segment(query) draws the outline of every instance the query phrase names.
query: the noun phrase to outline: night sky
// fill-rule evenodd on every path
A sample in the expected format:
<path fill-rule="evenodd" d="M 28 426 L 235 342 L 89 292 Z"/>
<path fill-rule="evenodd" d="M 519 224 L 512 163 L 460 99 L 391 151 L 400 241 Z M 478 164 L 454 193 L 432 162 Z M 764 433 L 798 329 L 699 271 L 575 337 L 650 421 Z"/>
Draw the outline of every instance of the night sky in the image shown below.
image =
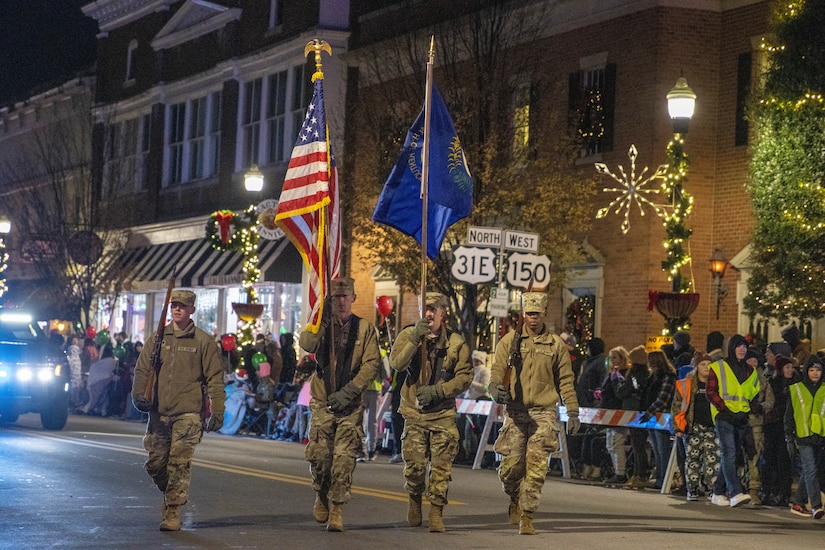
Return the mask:
<path fill-rule="evenodd" d="M 81 7 L 91 0 L 0 0 L 0 106 L 24 99 L 31 95 L 57 86 L 93 66 L 96 44 L 97 22 L 82 13 Z"/>

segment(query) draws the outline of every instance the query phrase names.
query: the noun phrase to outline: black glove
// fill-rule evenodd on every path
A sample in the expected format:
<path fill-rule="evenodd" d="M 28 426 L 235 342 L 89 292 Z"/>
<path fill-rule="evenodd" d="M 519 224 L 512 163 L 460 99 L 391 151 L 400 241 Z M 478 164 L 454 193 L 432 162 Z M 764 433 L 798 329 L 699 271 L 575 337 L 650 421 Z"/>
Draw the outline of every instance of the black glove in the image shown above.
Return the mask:
<path fill-rule="evenodd" d="M 416 391 L 416 396 L 421 407 L 425 408 L 438 403 L 444 398 L 443 387 L 438 384 L 433 385 L 419 386 Z"/>
<path fill-rule="evenodd" d="M 502 385 L 498 384 L 497 385 L 489 387 L 488 390 L 493 400 L 500 404 L 505 404 L 509 403 L 510 397 L 509 390 Z"/>
<path fill-rule="evenodd" d="M 322 333 L 327 329 L 332 318 L 332 313 L 333 305 L 331 297 L 327 297 L 324 302 L 323 311 L 321 319 L 319 326 L 319 332 Z"/>
<path fill-rule="evenodd" d="M 639 423 L 645 423 L 649 421 L 653 416 L 650 412 L 645 412 L 639 419 Z"/>
<path fill-rule="evenodd" d="M 205 431 L 210 432 L 218 431 L 222 428 L 224 416 L 223 413 L 213 413 L 207 420 L 205 428 Z"/>
<path fill-rule="evenodd" d="M 429 319 L 423 318 L 418 321 L 413 327 L 410 334 L 410 340 L 414 345 L 418 345 L 421 341 L 429 332 Z"/>
<path fill-rule="evenodd" d="M 568 434 L 573 435 L 577 434 L 581 427 L 581 423 L 577 415 L 576 416 L 568 414 L 567 429 Z"/>
<path fill-rule="evenodd" d="M 133 403 L 136 409 L 141 412 L 146 413 L 150 412 L 152 408 L 152 402 L 145 399 L 143 396 L 133 395 Z"/>
<path fill-rule="evenodd" d="M 328 396 L 327 403 L 327 407 L 331 412 L 336 413 L 344 411 L 356 397 L 357 397 L 361 394 L 351 381 L 342 388 Z"/>
<path fill-rule="evenodd" d="M 794 441 L 790 439 L 786 440 L 786 444 L 788 455 L 792 462 L 795 458 L 797 453 L 797 449 L 796 445 Z"/>

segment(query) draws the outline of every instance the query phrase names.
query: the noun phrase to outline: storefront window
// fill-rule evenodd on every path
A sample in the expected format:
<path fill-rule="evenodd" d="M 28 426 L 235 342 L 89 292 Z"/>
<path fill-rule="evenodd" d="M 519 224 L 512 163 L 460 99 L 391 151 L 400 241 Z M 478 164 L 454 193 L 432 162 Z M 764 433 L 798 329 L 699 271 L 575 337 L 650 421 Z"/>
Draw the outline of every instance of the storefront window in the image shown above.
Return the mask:
<path fill-rule="evenodd" d="M 200 289 L 195 291 L 197 296 L 196 303 L 196 310 L 193 319 L 197 327 L 212 335 L 218 335 L 218 318 L 219 296 L 219 289 Z"/>

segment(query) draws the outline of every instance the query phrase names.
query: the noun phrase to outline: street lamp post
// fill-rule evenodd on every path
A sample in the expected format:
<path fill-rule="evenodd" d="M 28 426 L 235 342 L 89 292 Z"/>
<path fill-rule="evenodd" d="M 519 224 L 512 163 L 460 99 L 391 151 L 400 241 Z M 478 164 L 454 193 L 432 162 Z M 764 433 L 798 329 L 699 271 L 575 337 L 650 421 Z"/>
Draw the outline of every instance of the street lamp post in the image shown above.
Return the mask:
<path fill-rule="evenodd" d="M 714 288 L 716 296 L 716 319 L 719 319 L 719 315 L 721 302 L 727 295 L 728 291 L 726 286 L 721 282 L 729 263 L 722 252 L 720 248 L 716 248 L 710 259 L 710 270 L 713 276 L 714 282 Z"/>
<path fill-rule="evenodd" d="M 6 250 L 5 238 L 11 231 L 12 225 L 10 219 L 4 215 L 0 215 L 0 297 L 2 297 L 8 289 L 5 274 L 8 264 L 8 254 Z"/>
<path fill-rule="evenodd" d="M 254 345 L 254 332 L 257 327 L 257 320 L 263 312 L 263 305 L 258 303 L 257 292 L 254 286 L 260 278 L 260 270 L 258 252 L 260 236 L 254 224 L 250 227 L 242 229 L 241 242 L 243 280 L 242 285 L 247 297 L 247 303 L 233 303 L 233 308 L 243 324 L 239 332 L 239 352 Z M 256 194 L 262 191 L 264 183 L 264 175 L 254 163 L 244 175 L 244 185 L 246 190 Z M 252 204 L 247 209 L 247 216 L 256 216 L 256 205 Z M 250 364 L 245 367 L 251 368 Z"/>
<path fill-rule="evenodd" d="M 693 197 L 683 189 L 688 167 L 687 156 L 684 152 L 684 140 L 683 135 L 687 133 L 689 121 L 694 111 L 696 96 L 684 77 L 679 77 L 674 88 L 667 93 L 668 110 L 673 123 L 674 136 L 668 145 L 668 155 L 670 166 L 663 185 L 664 190 L 670 201 L 672 210 L 663 217 L 667 237 L 665 243 L 668 258 L 661 264 L 672 283 L 672 292 L 687 292 L 691 290 L 691 281 L 683 279 L 681 270 L 691 259 L 684 244 L 693 232 L 686 224 L 686 219 L 692 210 Z"/>

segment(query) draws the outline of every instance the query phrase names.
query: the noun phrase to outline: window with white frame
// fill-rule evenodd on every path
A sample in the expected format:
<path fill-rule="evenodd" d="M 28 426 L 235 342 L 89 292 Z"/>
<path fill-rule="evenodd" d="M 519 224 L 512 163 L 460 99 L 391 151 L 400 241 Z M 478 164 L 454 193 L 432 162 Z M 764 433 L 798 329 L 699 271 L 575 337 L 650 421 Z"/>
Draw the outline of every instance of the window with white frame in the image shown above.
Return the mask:
<path fill-rule="evenodd" d="M 207 97 L 201 97 L 190 101 L 191 113 L 189 119 L 190 153 L 189 151 L 189 171 L 188 180 L 202 179 L 204 175 L 204 161 L 205 139 L 207 109 L 206 111 Z"/>
<path fill-rule="evenodd" d="M 109 126 L 109 131 L 105 145 L 106 151 L 105 183 L 104 188 L 107 197 L 114 198 L 133 190 L 140 191 L 145 188 L 149 147 L 150 114 L 145 114 L 118 122 Z"/>
<path fill-rule="evenodd" d="M 243 134 L 244 152 L 243 157 L 245 166 L 250 166 L 254 164 L 258 164 L 259 158 L 259 151 L 261 140 L 261 118 L 262 104 L 261 106 L 263 79 L 259 78 L 245 84 L 244 89 L 244 109 L 242 125 Z"/>
<path fill-rule="evenodd" d="M 269 76 L 269 87 L 267 111 L 267 121 L 269 141 L 269 153 L 268 158 L 269 162 L 283 162 L 285 154 L 285 134 L 286 112 L 287 78 L 288 71 L 282 71 Z"/>
<path fill-rule="evenodd" d="M 125 81 L 128 82 L 132 81 L 134 78 L 134 63 L 135 53 L 138 46 L 138 40 L 132 39 L 129 44 L 127 50 L 126 68 Z"/>
<path fill-rule="evenodd" d="M 220 111 L 221 93 L 217 91 L 209 94 L 170 105 L 167 109 L 165 147 L 165 169 L 164 186 L 192 182 L 213 176 L 217 172 L 218 166 L 220 135 Z"/>
<path fill-rule="evenodd" d="M 169 106 L 167 142 L 167 176 L 166 181 L 170 184 L 181 183 L 183 180 L 183 153 L 185 137 L 186 105 L 186 101 Z"/>
<path fill-rule="evenodd" d="M 220 150 L 221 124 L 221 99 L 222 101 L 221 91 L 215 91 L 210 96 L 208 126 L 208 139 L 207 144 L 208 148 L 206 161 L 210 175 L 217 174 L 219 166 Z"/>
<path fill-rule="evenodd" d="M 292 100 L 291 104 L 292 120 L 292 127 L 293 135 L 296 136 L 303 124 L 304 119 L 306 115 L 306 108 L 309 103 L 313 88 L 310 81 L 306 76 L 306 65 L 294 66 L 293 72 L 294 76 L 293 81 Z"/>
<path fill-rule="evenodd" d="M 255 164 L 283 162 L 288 159 L 297 134 L 301 127 L 313 89 L 303 64 L 246 82 L 242 89 L 242 108 L 240 121 L 239 157 L 242 163 L 237 169 L 245 169 Z"/>
<path fill-rule="evenodd" d="M 284 0 L 270 0 L 269 25 L 270 29 L 280 26 L 282 23 L 283 12 L 283 8 Z"/>

